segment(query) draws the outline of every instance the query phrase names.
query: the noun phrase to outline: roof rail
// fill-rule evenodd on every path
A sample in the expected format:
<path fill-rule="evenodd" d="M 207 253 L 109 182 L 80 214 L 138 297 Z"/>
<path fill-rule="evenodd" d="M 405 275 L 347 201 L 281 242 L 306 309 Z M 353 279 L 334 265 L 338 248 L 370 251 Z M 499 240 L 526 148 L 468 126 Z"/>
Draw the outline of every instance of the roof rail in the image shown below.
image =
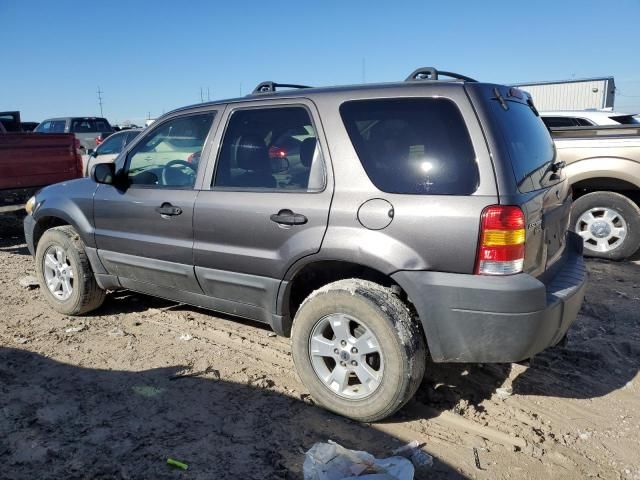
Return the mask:
<path fill-rule="evenodd" d="M 257 87 L 252 91 L 252 95 L 255 94 L 259 94 L 276 92 L 276 88 L 297 88 L 295 89 L 311 88 L 311 87 L 303 85 L 278 83 L 271 81 L 266 81 L 257 85 Z"/>
<path fill-rule="evenodd" d="M 439 76 L 441 75 L 455 79 L 462 80 L 468 82 L 478 82 L 475 79 L 459 74 L 453 72 L 443 71 L 439 71 L 433 67 L 421 67 L 412 72 L 405 80 L 407 82 L 415 81 L 432 80 L 439 80 Z"/>

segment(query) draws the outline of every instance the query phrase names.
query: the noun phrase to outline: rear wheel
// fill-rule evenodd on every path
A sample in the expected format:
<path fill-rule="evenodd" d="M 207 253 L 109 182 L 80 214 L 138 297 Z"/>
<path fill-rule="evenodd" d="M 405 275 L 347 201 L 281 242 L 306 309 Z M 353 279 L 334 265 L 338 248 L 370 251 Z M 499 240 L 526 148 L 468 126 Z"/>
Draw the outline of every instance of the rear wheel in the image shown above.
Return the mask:
<path fill-rule="evenodd" d="M 46 300 L 58 312 L 69 315 L 79 315 L 97 309 L 103 302 L 106 294 L 97 284 L 84 248 L 84 244 L 75 230 L 70 226 L 59 226 L 46 231 L 38 243 L 35 259 L 37 276 Z"/>
<path fill-rule="evenodd" d="M 583 196 L 574 202 L 572 210 L 572 223 L 576 232 L 583 238 L 585 255 L 615 260 L 622 260 L 634 254 L 640 246 L 640 210 L 636 204 L 626 197 L 620 194 L 612 192 L 594 192 Z"/>
<path fill-rule="evenodd" d="M 414 322 L 407 306 L 388 289 L 369 281 L 350 279 L 332 283 L 311 294 L 303 303 L 297 313 L 292 327 L 292 343 L 293 359 L 300 378 L 319 404 L 335 413 L 361 421 L 376 421 L 393 414 L 413 396 L 423 377 L 426 358 L 425 340 L 419 324 Z"/>

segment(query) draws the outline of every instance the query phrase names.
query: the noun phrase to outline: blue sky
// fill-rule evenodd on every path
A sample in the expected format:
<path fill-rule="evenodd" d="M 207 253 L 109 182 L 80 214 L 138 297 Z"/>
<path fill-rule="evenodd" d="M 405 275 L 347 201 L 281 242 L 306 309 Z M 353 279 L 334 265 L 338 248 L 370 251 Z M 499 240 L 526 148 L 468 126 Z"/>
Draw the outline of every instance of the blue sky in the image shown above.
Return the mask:
<path fill-rule="evenodd" d="M 616 110 L 640 112 L 639 0 L 608 2 L 583 0 L 520 2 L 409 1 L 375 2 L 371 0 L 297 2 L 261 1 L 118 1 L 94 2 L 80 1 L 0 0 L 0 110 L 19 109 L 25 121 L 36 121 L 55 115 L 99 115 L 96 89 L 103 89 L 104 115 L 113 122 L 143 121 L 149 111 L 153 118 L 171 109 L 200 101 L 200 87 L 209 88 L 212 100 L 246 94 L 262 80 L 321 85 L 360 83 L 363 79 L 363 60 L 366 82 L 403 80 L 416 66 L 434 66 L 488 81 L 504 83 L 614 75 L 617 85 Z"/>

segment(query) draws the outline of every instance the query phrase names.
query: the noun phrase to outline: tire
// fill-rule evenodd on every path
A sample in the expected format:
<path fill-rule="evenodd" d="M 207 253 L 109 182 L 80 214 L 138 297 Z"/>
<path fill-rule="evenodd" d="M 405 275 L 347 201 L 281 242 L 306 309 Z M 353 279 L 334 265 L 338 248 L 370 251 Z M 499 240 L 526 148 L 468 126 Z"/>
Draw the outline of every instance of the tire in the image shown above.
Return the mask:
<path fill-rule="evenodd" d="M 372 282 L 358 279 L 348 279 L 331 283 L 312 293 L 301 305 L 294 319 L 292 330 L 292 355 L 298 374 L 316 402 L 330 411 L 355 420 L 366 422 L 378 421 L 392 415 L 413 397 L 423 378 L 427 354 L 425 340 L 420 323 L 414 320 L 406 305 L 388 289 Z M 376 373 L 377 381 L 358 384 L 361 378 L 354 373 L 349 373 L 349 384 L 355 382 L 356 386 L 348 386 L 341 395 L 335 390 L 340 388 L 335 381 L 331 386 L 321 378 L 322 373 L 333 375 L 331 368 L 337 369 L 342 359 L 349 369 L 354 362 L 366 371 Z M 311 343 L 321 334 L 323 325 L 330 325 L 329 335 L 336 338 L 329 340 L 323 336 L 321 340 L 340 346 L 338 338 L 346 338 L 333 331 L 333 322 L 348 320 L 347 341 L 345 346 L 338 348 L 339 355 L 327 356 L 311 355 Z M 352 347 L 364 338 L 362 331 L 373 334 L 379 353 L 364 356 Z M 336 352 L 332 345 L 327 351 Z M 361 351 L 371 348 L 370 344 Z"/>
<path fill-rule="evenodd" d="M 99 308 L 105 299 L 105 293 L 97 284 L 84 248 L 84 244 L 74 228 L 70 226 L 61 226 L 47 230 L 42 236 L 38 243 L 35 258 L 37 276 L 44 296 L 47 301 L 57 312 L 68 315 L 80 315 Z M 50 275 L 49 271 L 45 265 L 45 256 L 48 252 L 57 259 L 56 251 L 62 251 L 67 261 L 59 264 L 67 264 L 73 275 L 71 282 L 71 291 L 67 298 L 62 298 L 54 293 L 48 286 L 46 275 Z M 65 292 L 58 291 L 63 297 Z"/>
<path fill-rule="evenodd" d="M 584 238 L 584 254 L 588 256 L 616 260 L 623 260 L 634 254 L 640 247 L 640 208 L 628 198 L 618 193 L 602 191 L 586 194 L 575 201 L 572 208 L 571 223 L 573 229 Z M 598 229 L 589 227 L 589 221 L 599 221 L 595 226 L 600 226 L 601 238 L 597 238 Z M 615 228 L 620 233 L 612 234 Z"/>

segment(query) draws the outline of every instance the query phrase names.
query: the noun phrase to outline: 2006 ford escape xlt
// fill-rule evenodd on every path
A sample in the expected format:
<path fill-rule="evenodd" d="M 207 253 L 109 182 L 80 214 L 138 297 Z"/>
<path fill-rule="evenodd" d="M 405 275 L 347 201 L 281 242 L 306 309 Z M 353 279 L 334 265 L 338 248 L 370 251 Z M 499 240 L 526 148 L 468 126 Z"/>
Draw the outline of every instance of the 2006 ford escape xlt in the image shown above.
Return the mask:
<path fill-rule="evenodd" d="M 293 357 L 298 373 L 315 399 L 326 408 L 357 420 L 372 421 L 391 415 L 410 399 L 421 382 L 428 354 L 434 362 L 511 362 L 523 360 L 561 341 L 581 306 L 586 280 L 579 236 L 567 231 L 571 203 L 569 190 L 549 134 L 525 91 L 476 81 L 464 76 L 424 67 L 400 83 L 328 88 L 310 88 L 264 82 L 248 97 L 181 108 L 165 115 L 137 137 L 113 164 L 95 165 L 91 177 L 46 187 L 29 202 L 25 230 L 45 297 L 59 313 L 83 314 L 100 306 L 107 290 L 128 289 L 268 323 L 279 335 L 291 335 Z"/>

